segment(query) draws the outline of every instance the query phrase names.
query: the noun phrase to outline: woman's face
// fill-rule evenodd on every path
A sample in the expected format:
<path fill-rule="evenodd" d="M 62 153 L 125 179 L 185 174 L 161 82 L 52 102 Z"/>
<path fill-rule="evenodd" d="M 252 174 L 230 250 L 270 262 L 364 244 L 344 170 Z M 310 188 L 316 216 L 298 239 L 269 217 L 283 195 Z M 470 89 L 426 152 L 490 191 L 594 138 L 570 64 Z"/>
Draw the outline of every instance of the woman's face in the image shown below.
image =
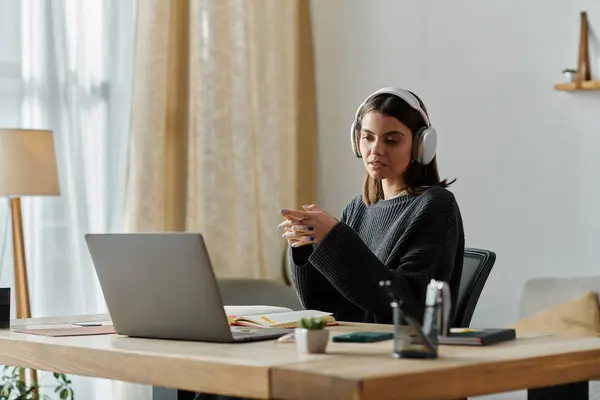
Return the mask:
<path fill-rule="evenodd" d="M 410 164 L 412 156 L 412 146 L 413 134 L 409 128 L 394 117 L 384 115 L 376 111 L 371 111 L 364 114 L 361 124 L 361 130 L 359 138 L 359 147 L 366 170 L 372 178 L 391 181 L 403 181 L 402 175 Z"/>

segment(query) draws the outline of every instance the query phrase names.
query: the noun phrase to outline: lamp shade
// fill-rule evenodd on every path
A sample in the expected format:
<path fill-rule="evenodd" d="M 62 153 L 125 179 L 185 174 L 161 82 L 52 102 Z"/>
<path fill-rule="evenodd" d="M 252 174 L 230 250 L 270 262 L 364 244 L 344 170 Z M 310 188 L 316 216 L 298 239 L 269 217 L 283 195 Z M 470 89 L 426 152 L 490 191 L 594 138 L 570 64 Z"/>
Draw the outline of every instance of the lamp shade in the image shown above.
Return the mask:
<path fill-rule="evenodd" d="M 0 196 L 59 195 L 59 187 L 53 136 L 52 131 L 44 130 L 18 129 L 0 129 Z"/>

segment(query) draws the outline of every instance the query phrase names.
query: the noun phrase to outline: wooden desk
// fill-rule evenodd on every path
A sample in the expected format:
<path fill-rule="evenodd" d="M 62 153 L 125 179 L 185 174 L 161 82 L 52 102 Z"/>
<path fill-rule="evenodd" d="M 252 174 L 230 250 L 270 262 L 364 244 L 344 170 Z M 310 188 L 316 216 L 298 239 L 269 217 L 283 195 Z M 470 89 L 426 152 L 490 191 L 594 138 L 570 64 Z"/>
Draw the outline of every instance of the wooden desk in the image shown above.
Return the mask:
<path fill-rule="evenodd" d="M 600 338 L 572 339 L 553 337 L 532 337 L 485 347 L 440 346 L 438 360 L 400 360 L 390 357 L 390 343 L 383 343 L 344 345 L 332 342 L 328 348 L 328 356 L 311 362 L 277 366 L 272 372 L 271 391 L 273 398 L 299 399 L 320 398 L 345 399 L 451 399 L 523 389 L 538 388 L 572 383 L 585 382 L 600 377 Z M 531 391 L 529 398 L 558 399 L 557 391 Z M 556 388 L 560 392 L 567 388 Z"/>
<path fill-rule="evenodd" d="M 111 335 L 64 337 L 46 337 L 0 330 L 0 364 L 10 365 L 80 375 L 113 379 L 157 386 L 237 396 L 268 398 L 270 389 L 270 371 L 276 365 L 296 363 L 298 358 L 294 347 L 289 344 L 276 344 L 272 341 L 226 344 L 140 339 Z M 103 321 L 110 319 L 107 315 L 22 320 L 13 321 L 12 326 L 35 325 L 84 321 Z"/>
<path fill-rule="evenodd" d="M 0 363 L 43 370 L 127 381 L 151 385 L 245 397 L 292 399 L 450 399 L 468 396 L 586 381 L 600 377 L 600 338 L 574 339 L 551 337 L 525 338 L 488 347 L 441 346 L 438 360 L 399 360 L 391 358 L 391 341 L 367 344 L 330 343 L 327 355 L 297 355 L 294 343 L 275 343 L 271 341 L 231 344 L 223 344 L 137 339 L 113 335 L 69 337 L 58 338 L 23 334 L 0 329 Z M 109 319 L 106 315 L 13 321 L 13 325 L 32 325 L 84 321 L 99 321 Z M 390 326 L 356 324 L 333 327 L 333 334 L 362 330 L 391 331 Z"/>

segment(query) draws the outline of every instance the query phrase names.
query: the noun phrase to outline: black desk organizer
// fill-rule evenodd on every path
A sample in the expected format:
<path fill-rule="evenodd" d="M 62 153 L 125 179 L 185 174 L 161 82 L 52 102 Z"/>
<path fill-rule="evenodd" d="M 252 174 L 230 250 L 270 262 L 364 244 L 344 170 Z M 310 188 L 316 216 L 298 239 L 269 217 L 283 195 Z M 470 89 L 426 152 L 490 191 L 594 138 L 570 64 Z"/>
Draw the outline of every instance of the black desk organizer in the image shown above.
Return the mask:
<path fill-rule="evenodd" d="M 427 288 L 425 314 L 423 320 L 423 326 L 413 317 L 405 314 L 402 309 L 402 300 L 393 293 L 390 280 L 378 282 L 391 300 L 390 304 L 392 308 L 394 329 L 393 348 L 393 358 L 411 358 L 430 359 L 438 357 L 439 336 L 445 336 L 449 333 L 450 303 L 450 293 L 448 285 L 444 282 L 432 280 Z"/>

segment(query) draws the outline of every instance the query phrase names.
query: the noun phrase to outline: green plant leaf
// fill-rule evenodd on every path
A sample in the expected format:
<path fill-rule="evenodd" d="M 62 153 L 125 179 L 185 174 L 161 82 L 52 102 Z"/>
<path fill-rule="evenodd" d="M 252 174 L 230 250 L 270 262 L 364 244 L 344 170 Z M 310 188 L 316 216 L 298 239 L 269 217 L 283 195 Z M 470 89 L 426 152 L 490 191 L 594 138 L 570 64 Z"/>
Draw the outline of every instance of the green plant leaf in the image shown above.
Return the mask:
<path fill-rule="evenodd" d="M 325 320 L 322 318 L 301 318 L 299 322 L 298 323 L 298 327 L 301 328 L 312 330 L 320 330 L 324 328 L 326 324 Z"/>
<path fill-rule="evenodd" d="M 7 399 L 9 398 L 11 394 L 13 389 L 12 385 L 4 385 L 0 391 L 0 396 Z"/>
<path fill-rule="evenodd" d="M 27 371 L 27 369 L 18 367 L 8 366 L 4 366 L 4 375 L 0 384 L 0 400 L 31 400 L 37 392 L 41 400 L 51 400 L 51 397 L 46 394 L 39 393 L 40 386 L 38 383 L 29 385 L 26 381 L 21 380 L 21 374 Z M 54 391 L 61 400 L 74 400 L 74 390 L 70 387 L 71 381 L 67 375 L 62 373 L 52 372 L 53 375 L 57 381 Z"/>

